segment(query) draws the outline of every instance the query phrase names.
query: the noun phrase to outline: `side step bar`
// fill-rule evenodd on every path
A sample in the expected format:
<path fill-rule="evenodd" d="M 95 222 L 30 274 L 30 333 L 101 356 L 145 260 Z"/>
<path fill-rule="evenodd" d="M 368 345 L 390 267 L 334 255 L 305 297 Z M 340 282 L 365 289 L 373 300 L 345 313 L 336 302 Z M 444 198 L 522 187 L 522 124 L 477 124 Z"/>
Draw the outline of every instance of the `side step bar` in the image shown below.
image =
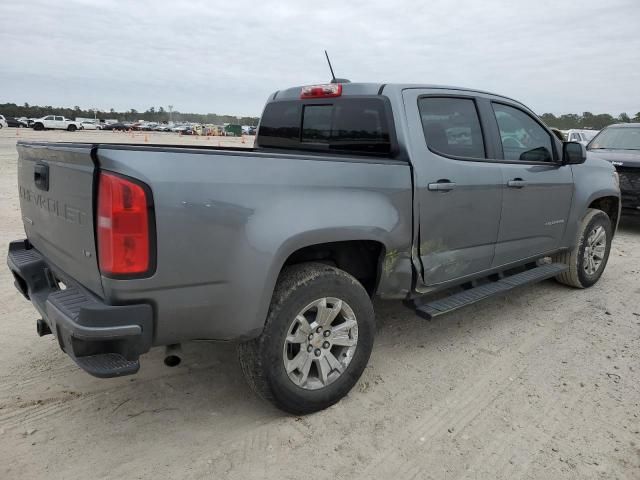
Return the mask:
<path fill-rule="evenodd" d="M 554 277 L 568 269 L 567 265 L 556 263 L 551 263 L 540 266 L 506 277 L 494 282 L 478 286 L 452 295 L 445 298 L 421 304 L 419 299 L 414 300 L 414 307 L 417 314 L 421 317 L 427 319 L 431 319 L 435 317 L 479 301 L 491 296 L 503 293 L 518 287 L 538 282 L 550 278 Z"/>

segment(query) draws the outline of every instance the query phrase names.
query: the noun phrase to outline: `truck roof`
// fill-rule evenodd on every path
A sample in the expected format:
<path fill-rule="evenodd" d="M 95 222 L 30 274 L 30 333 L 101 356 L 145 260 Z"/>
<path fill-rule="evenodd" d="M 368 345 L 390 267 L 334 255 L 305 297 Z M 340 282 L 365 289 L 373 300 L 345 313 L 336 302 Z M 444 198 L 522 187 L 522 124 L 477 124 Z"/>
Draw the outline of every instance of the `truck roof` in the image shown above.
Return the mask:
<path fill-rule="evenodd" d="M 518 100 L 502 95 L 482 90 L 463 87 L 433 84 L 405 83 L 377 83 L 355 82 L 353 83 L 342 83 L 342 95 L 379 95 L 383 93 L 385 89 L 392 88 L 397 90 L 412 89 L 430 89 L 453 90 L 477 93 L 499 97 L 521 104 Z M 269 98 L 269 101 L 280 100 L 288 100 L 299 99 L 301 90 L 304 86 L 297 86 L 274 92 Z M 330 82 L 318 82 L 318 84 L 325 84 Z"/>

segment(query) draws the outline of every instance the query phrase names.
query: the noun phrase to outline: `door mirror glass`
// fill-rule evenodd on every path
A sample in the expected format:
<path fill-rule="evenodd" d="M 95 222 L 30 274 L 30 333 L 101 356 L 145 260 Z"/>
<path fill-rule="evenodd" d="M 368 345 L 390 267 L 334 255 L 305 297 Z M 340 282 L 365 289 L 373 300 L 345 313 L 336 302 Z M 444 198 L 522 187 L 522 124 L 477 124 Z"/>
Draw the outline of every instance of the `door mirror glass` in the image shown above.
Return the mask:
<path fill-rule="evenodd" d="M 575 142 L 564 142 L 563 145 L 563 165 L 572 164 L 581 164 L 585 162 L 586 158 L 586 148 L 581 143 Z"/>

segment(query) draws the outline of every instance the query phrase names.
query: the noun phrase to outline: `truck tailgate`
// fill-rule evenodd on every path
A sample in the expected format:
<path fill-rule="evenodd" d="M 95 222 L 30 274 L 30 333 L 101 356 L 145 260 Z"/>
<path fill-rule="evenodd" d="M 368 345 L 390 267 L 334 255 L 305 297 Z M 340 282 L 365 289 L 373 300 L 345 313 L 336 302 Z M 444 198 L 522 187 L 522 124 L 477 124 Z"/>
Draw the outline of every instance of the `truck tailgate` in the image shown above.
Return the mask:
<path fill-rule="evenodd" d="M 93 202 L 94 166 L 91 154 L 92 144 L 57 144 L 19 143 L 17 147 L 19 155 L 18 166 L 18 181 L 22 218 L 27 237 L 31 243 L 50 263 L 99 296 L 103 294 L 96 252 L 96 244 L 94 235 Z"/>

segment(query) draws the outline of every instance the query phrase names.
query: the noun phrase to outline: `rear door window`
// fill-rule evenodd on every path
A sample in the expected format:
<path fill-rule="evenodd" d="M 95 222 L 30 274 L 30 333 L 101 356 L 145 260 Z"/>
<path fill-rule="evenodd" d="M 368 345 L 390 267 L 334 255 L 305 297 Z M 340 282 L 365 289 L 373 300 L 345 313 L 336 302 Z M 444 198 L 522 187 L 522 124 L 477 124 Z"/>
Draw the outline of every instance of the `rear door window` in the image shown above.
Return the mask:
<path fill-rule="evenodd" d="M 424 133 L 427 144 L 431 150 L 442 155 L 459 158 L 486 159 L 485 146 L 479 119 L 474 100 L 467 98 L 445 97 L 421 97 L 418 104 Z"/>
<path fill-rule="evenodd" d="M 507 105 L 496 103 L 492 104 L 498 126 L 505 160 L 534 161 L 549 162 L 553 161 L 553 150 L 550 134 L 533 118 L 523 111 Z"/>

